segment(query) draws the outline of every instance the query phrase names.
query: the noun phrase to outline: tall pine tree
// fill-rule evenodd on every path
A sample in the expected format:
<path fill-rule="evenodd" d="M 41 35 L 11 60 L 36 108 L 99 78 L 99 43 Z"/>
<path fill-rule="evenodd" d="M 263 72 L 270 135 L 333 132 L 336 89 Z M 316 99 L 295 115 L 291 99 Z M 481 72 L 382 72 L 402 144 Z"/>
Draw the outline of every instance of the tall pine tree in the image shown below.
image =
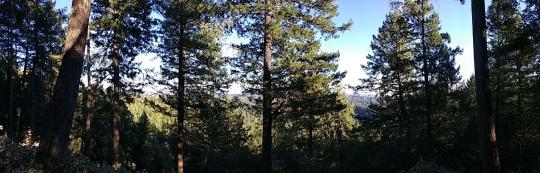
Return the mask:
<path fill-rule="evenodd" d="M 160 83 L 167 86 L 172 95 L 166 95 L 163 98 L 165 102 L 176 109 L 177 114 L 176 139 L 176 149 L 175 147 L 177 166 L 176 168 L 179 173 L 184 172 L 185 162 L 184 146 L 187 140 L 184 122 L 187 116 L 188 109 L 201 109 L 198 111 L 203 111 L 208 99 L 212 100 L 216 97 L 224 97 L 224 90 L 229 85 L 225 77 L 226 73 L 223 68 L 224 59 L 220 54 L 220 39 L 224 30 L 220 16 L 220 5 L 213 1 L 201 0 L 166 0 L 160 2 L 160 10 L 164 18 L 161 24 L 162 28 L 162 38 L 160 46 L 160 56 L 164 63 L 161 68 L 163 77 L 164 77 Z"/>
<path fill-rule="evenodd" d="M 262 148 L 263 168 L 263 172 L 267 173 L 272 172 L 272 122 L 274 118 L 279 111 L 278 108 L 283 99 L 276 98 L 276 84 L 279 79 L 273 69 L 274 61 L 283 58 L 287 58 L 281 53 L 289 49 L 294 49 L 290 44 L 294 39 L 288 38 L 286 33 L 300 33 L 304 32 L 321 34 L 325 38 L 336 37 L 338 32 L 346 29 L 349 25 L 339 26 L 332 22 L 332 18 L 337 15 L 337 7 L 334 1 L 300 1 L 296 2 L 265 0 L 264 2 L 252 0 L 247 1 L 231 1 L 231 9 L 234 16 L 239 16 L 239 18 L 235 18 L 235 28 L 239 36 L 248 38 L 248 43 L 239 45 L 239 58 L 244 60 L 239 61 L 239 65 L 241 69 L 247 69 L 243 72 L 245 77 L 249 78 L 249 82 L 244 83 L 248 86 L 247 92 L 258 96 L 262 95 L 263 133 Z M 258 70 L 263 69 L 261 74 Z"/>
<path fill-rule="evenodd" d="M 153 35 L 152 28 L 155 22 L 150 16 L 152 9 L 152 1 L 140 0 L 96 0 L 93 4 L 93 23 L 96 33 L 93 38 L 97 48 L 103 52 L 102 56 L 109 57 L 111 65 L 109 70 L 111 78 L 112 90 L 112 149 L 114 168 L 117 169 L 120 167 L 120 125 L 121 113 L 124 108 L 121 96 L 126 94 L 131 91 L 138 91 L 137 86 L 129 85 L 134 83 L 123 82 L 122 79 L 129 78 L 133 78 L 141 71 L 137 66 L 138 64 L 134 63 L 134 58 L 140 53 L 146 53 L 150 46 L 154 36 Z"/>
<path fill-rule="evenodd" d="M 434 10 L 429 0 L 406 0 L 404 6 L 405 14 L 413 30 L 414 43 L 413 56 L 413 60 L 415 64 L 415 82 L 414 86 L 421 88 L 421 94 L 417 96 L 418 103 L 423 103 L 423 108 L 417 110 L 419 115 L 424 115 L 419 121 L 423 122 L 422 139 L 418 149 L 421 155 L 426 159 L 430 160 L 434 159 L 436 146 L 440 142 L 436 141 L 437 132 L 441 132 L 441 129 L 435 128 L 447 114 L 449 95 L 453 87 L 460 81 L 459 70 L 455 64 L 455 56 L 461 53 L 461 48 L 453 48 L 448 45 L 451 39 L 449 34 L 440 32 L 441 28 L 438 14 Z"/>
<path fill-rule="evenodd" d="M 39 155 L 41 162 L 45 164 L 47 168 L 53 171 L 63 172 L 65 164 L 65 157 L 68 151 L 69 136 L 73 118 L 80 78 L 82 73 L 82 69 L 89 18 L 91 9 L 89 0 L 74 0 L 72 4 L 72 11 L 66 40 L 62 57 L 62 62 L 58 76 L 55 85 L 51 103 L 50 103 L 48 127 L 45 135 L 41 137 L 39 149 Z"/>

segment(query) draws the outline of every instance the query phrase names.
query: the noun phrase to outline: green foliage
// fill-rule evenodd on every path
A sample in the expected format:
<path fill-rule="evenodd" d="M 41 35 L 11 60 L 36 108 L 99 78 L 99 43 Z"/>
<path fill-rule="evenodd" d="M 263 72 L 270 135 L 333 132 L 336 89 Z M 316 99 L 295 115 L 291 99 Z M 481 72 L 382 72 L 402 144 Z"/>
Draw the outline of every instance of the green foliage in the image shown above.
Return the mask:
<path fill-rule="evenodd" d="M 384 151 L 370 153 L 383 164 L 392 165 L 386 168 L 373 168 L 378 171 L 397 171 L 412 167 L 416 160 L 423 158 L 438 162 L 446 159 L 445 151 L 454 148 L 456 141 L 465 128 L 460 126 L 468 121 L 460 112 L 459 82 L 460 78 L 454 57 L 462 51 L 458 48 L 452 48 L 448 46 L 451 37 L 445 33 L 440 33 L 439 19 L 430 2 L 425 0 L 419 1 L 406 0 L 405 2 L 393 1 L 391 10 L 379 31 L 378 35 L 374 36 L 371 46 L 373 53 L 367 56 L 368 63 L 362 67 L 367 71 L 369 77 L 361 80 L 365 83 L 357 89 L 376 91 L 378 95 L 378 102 L 370 106 L 374 117 L 367 117 L 362 123 L 367 127 L 362 132 L 368 148 L 372 145 L 380 145 Z"/>
<path fill-rule="evenodd" d="M 535 47 L 534 34 L 529 34 L 529 32 L 516 32 L 517 30 L 530 31 L 529 29 L 534 22 L 529 22 L 530 18 L 525 13 L 529 10 L 520 11 L 520 2 L 512 0 L 503 0 L 493 2 L 488 11 L 488 26 L 490 39 L 489 43 L 490 51 L 490 68 L 493 72 L 491 80 L 493 84 L 491 88 L 494 93 L 493 99 L 494 109 L 497 125 L 497 136 L 501 147 L 500 152 L 502 158 L 508 158 L 501 161 L 501 164 L 506 165 L 502 168 L 507 171 L 526 172 L 534 169 L 538 169 L 538 165 L 533 163 L 536 157 L 540 152 L 539 144 L 540 138 L 536 137 L 540 133 L 538 123 L 540 120 L 537 115 L 536 105 L 534 102 L 536 95 L 529 92 L 535 88 L 534 83 L 539 79 L 529 76 L 533 76 L 535 72 L 534 67 L 537 62 L 538 51 Z M 523 152 L 525 148 L 528 152 Z"/>
<path fill-rule="evenodd" d="M 18 138 L 23 131 L 30 127 L 34 129 L 34 134 L 39 136 L 46 121 L 45 114 L 44 115 L 56 75 L 57 57 L 63 49 L 64 29 L 62 26 L 66 18 L 63 10 L 55 9 L 54 2 L 50 0 L 24 1 L 13 0 L 13 1 L 0 1 L 0 19 L 1 17 L 0 28 L 2 35 L 0 41 L 0 48 L 2 52 L 0 55 L 0 86 L 3 99 L 0 108 L 0 122 L 6 122 L 9 133 L 10 137 Z M 16 118 L 16 114 L 20 114 L 20 118 Z"/>

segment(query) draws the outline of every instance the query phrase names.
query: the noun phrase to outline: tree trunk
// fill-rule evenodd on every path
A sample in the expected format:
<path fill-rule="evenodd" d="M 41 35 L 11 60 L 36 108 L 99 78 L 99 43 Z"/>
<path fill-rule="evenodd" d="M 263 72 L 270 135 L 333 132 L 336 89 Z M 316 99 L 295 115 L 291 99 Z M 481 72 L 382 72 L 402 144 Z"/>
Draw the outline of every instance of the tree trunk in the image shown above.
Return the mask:
<path fill-rule="evenodd" d="M 272 173 L 272 158 L 271 154 L 272 146 L 272 101 L 273 99 L 271 86 L 272 86 L 271 72 L 272 68 L 272 37 L 270 29 L 272 17 L 272 0 L 265 0 L 265 4 L 264 29 L 264 49 L 263 82 L 263 140 L 262 144 L 263 166 L 263 173 Z"/>
<path fill-rule="evenodd" d="M 15 54 L 13 48 L 13 36 L 12 25 L 8 30 L 8 46 L 9 46 L 7 54 L 8 54 L 8 71 L 7 71 L 8 89 L 9 94 L 8 101 L 8 120 L 7 133 L 10 138 L 14 138 L 15 130 L 15 118 L 13 106 L 14 106 L 14 93 L 13 82 L 14 78 Z M 10 1 L 10 7 L 11 16 L 14 16 L 13 7 L 13 1 Z"/>
<path fill-rule="evenodd" d="M 178 48 L 178 54 L 179 52 L 178 59 L 178 88 L 177 113 L 178 111 L 177 118 L 177 159 L 177 173 L 183 173 L 184 171 L 183 151 L 184 143 L 184 121 L 186 112 L 185 105 L 185 100 L 184 96 L 185 88 L 185 60 L 184 47 L 182 42 L 180 42 Z M 183 38 L 184 30 L 184 26 L 183 23 L 180 27 L 180 34 Z"/>
<path fill-rule="evenodd" d="M 342 127 L 342 122 L 339 116 L 336 120 L 337 127 L 336 128 L 336 134 L 339 150 L 338 156 L 339 170 L 340 173 L 345 173 L 344 156 L 344 143 Z"/>
<path fill-rule="evenodd" d="M 308 153 L 309 159 L 313 159 L 314 153 L 314 131 L 315 121 L 314 114 L 313 116 L 310 112 L 309 116 L 308 133 Z"/>
<path fill-rule="evenodd" d="M 425 109 L 424 107 L 425 122 L 426 128 L 425 130 L 426 140 L 424 148 L 424 155 L 428 160 L 432 160 L 433 148 L 433 129 L 432 124 L 431 101 L 431 96 L 430 87 L 429 74 L 428 57 L 427 52 L 425 26 L 426 28 L 426 23 L 425 5 L 425 0 L 420 0 L 421 2 L 422 15 L 421 24 L 421 44 L 422 48 L 423 74 L 424 103 Z"/>
<path fill-rule="evenodd" d="M 45 164 L 49 171 L 54 172 L 64 172 L 64 156 L 66 155 L 69 139 L 69 135 L 73 118 L 79 85 L 79 80 L 81 76 L 87 32 L 89 18 L 91 9 L 90 0 L 73 0 L 69 26 L 67 34 L 62 62 L 56 82 L 50 106 L 50 112 L 47 133 L 40 139 L 39 157 L 40 161 Z"/>
<path fill-rule="evenodd" d="M 25 44 L 24 50 L 25 48 L 25 56 L 24 60 L 23 71 L 21 83 L 21 88 L 23 89 L 27 87 L 27 73 L 29 62 L 30 53 L 29 52 L 29 46 L 27 41 Z"/>
<path fill-rule="evenodd" d="M 29 88 L 28 87 L 29 85 L 27 79 L 28 81 L 28 75 L 29 61 L 30 55 L 29 50 L 29 46 L 28 41 L 27 41 L 24 48 L 25 50 L 25 55 L 23 69 L 22 77 L 20 83 L 20 89 L 19 87 L 20 94 L 24 96 L 28 91 Z M 35 134 L 41 133 L 43 132 L 38 131 L 35 125 L 35 123 L 34 119 L 32 119 L 31 124 L 32 136 L 38 136 Z M 20 104 L 19 102 L 18 108 L 24 107 L 23 108 L 23 115 L 25 112 L 25 102 L 23 101 L 22 100 Z"/>
<path fill-rule="evenodd" d="M 477 107 L 479 121 L 481 150 L 482 170 L 485 173 L 496 173 L 500 172 L 499 155 L 496 140 L 496 133 L 495 122 L 492 114 L 489 86 L 488 82 L 489 78 L 489 74 L 487 60 L 487 46 L 486 29 L 485 8 L 485 4 L 484 0 L 472 0 L 471 8 L 472 10 L 473 34 L 474 57 L 475 69 L 476 93 L 478 109 Z"/>
<path fill-rule="evenodd" d="M 91 86 L 92 78 L 91 69 L 93 64 L 91 55 L 90 46 L 90 30 L 88 27 L 88 37 L 86 42 L 87 44 L 86 57 L 87 55 L 87 64 L 86 68 L 87 74 L 87 87 L 85 99 L 85 126 L 83 134 L 83 147 L 82 151 L 86 156 L 90 156 L 91 150 L 91 137 L 92 139 L 90 132 L 92 120 L 93 99 L 92 84 Z"/>
<path fill-rule="evenodd" d="M 113 41 L 112 54 L 112 58 L 113 80 L 113 104 L 112 102 L 113 110 L 113 121 L 112 125 L 113 131 L 113 143 L 112 141 L 113 147 L 113 167 L 116 171 L 121 167 L 120 160 L 120 90 L 121 86 L 120 75 L 120 69 L 121 59 L 120 54 L 121 38 L 118 31 L 114 31 Z"/>
<path fill-rule="evenodd" d="M 31 119 L 31 127 L 35 129 L 35 123 L 36 115 L 39 109 L 38 108 L 40 104 L 38 97 L 40 88 L 41 77 L 39 72 L 43 67 L 42 63 L 43 53 L 40 47 L 41 43 L 39 36 L 38 29 L 34 29 L 33 33 L 34 37 L 33 41 L 35 52 L 34 58 L 32 60 L 31 72 L 30 87 L 30 100 L 31 102 L 28 109 L 27 113 Z M 41 23 L 39 15 L 39 3 L 35 0 L 33 2 L 36 7 L 34 18 L 36 25 Z"/>

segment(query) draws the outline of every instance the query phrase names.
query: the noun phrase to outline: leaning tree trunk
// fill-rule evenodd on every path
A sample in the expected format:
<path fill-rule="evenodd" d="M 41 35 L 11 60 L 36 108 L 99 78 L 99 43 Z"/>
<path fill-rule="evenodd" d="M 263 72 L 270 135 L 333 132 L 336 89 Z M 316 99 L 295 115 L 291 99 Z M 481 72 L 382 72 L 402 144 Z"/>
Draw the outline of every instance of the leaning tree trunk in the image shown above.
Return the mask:
<path fill-rule="evenodd" d="M 52 172 L 63 172 L 65 164 L 64 160 L 67 150 L 70 130 L 73 118 L 79 85 L 79 80 L 81 76 L 89 18 L 91 6 L 90 0 L 73 0 L 69 26 L 65 43 L 64 52 L 62 56 L 62 62 L 56 82 L 50 106 L 50 111 L 47 131 L 40 141 L 39 156 L 39 160 Z"/>
<path fill-rule="evenodd" d="M 272 4 L 272 0 L 265 0 L 265 7 L 266 5 L 264 20 L 264 49 L 263 82 L 263 140 L 262 144 L 263 166 L 264 173 L 272 173 L 272 157 L 271 155 L 272 145 L 272 88 L 271 90 L 272 82 L 271 78 L 272 62 L 272 37 L 270 33 L 270 28 L 272 17 L 272 12 L 271 8 Z"/>
<path fill-rule="evenodd" d="M 485 7 L 484 0 L 472 0 L 472 8 L 473 37 L 475 72 L 476 94 L 477 99 L 480 136 L 481 149 L 482 171 L 485 173 L 496 173 L 500 172 L 500 167 L 498 150 L 496 140 L 495 122 L 492 113 L 492 109 L 490 101 L 490 94 L 488 82 L 489 78 L 489 74 L 487 60 L 487 47 L 486 30 Z"/>

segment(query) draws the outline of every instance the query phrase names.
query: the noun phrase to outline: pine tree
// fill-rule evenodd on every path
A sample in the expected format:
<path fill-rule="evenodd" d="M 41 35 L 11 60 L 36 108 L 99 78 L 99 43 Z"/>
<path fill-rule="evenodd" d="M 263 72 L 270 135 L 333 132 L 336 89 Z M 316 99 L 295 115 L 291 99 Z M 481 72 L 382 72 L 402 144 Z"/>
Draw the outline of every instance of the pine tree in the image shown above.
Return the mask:
<path fill-rule="evenodd" d="M 484 0 L 476 0 L 471 2 L 473 30 L 473 40 L 475 69 L 475 86 L 476 90 L 477 106 L 479 125 L 479 134 L 481 150 L 482 172 L 487 173 L 495 173 L 500 172 L 499 152 L 497 146 L 495 121 L 492 113 L 491 96 L 488 82 L 489 80 L 488 59 L 486 31 L 485 4 Z"/>
<path fill-rule="evenodd" d="M 490 54 L 490 65 L 493 76 L 491 80 L 494 84 L 493 88 L 494 92 L 494 115 L 496 119 L 498 135 L 500 140 L 502 158 L 508 158 L 503 160 L 503 164 L 509 170 L 524 169 L 531 168 L 531 164 L 527 165 L 527 159 L 522 159 L 529 157 L 529 153 L 533 155 L 539 151 L 532 149 L 534 145 L 533 135 L 539 132 L 527 129 L 535 129 L 534 123 L 538 121 L 533 110 L 532 100 L 534 100 L 529 91 L 533 89 L 532 83 L 534 83 L 533 78 L 528 78 L 533 75 L 535 50 L 532 39 L 534 34 L 530 33 L 522 16 L 526 16 L 519 9 L 520 2 L 511 0 L 502 0 L 491 3 L 488 12 L 488 30 Z M 523 147 L 531 148 L 528 153 L 521 152 Z M 519 30 L 524 32 L 515 32 Z"/>
<path fill-rule="evenodd" d="M 460 80 L 459 69 L 455 64 L 455 56 L 462 52 L 460 48 L 453 48 L 448 45 L 451 40 L 449 34 L 440 32 L 440 26 L 437 13 L 433 10 L 429 1 L 416 1 L 408 0 L 403 2 L 399 1 L 391 2 L 392 9 L 379 31 L 378 35 L 374 36 L 371 46 L 373 52 L 367 56 L 368 62 L 363 68 L 369 77 L 362 80 L 363 84 L 356 89 L 376 91 L 378 102 L 370 105 L 373 116 L 366 116 L 362 122 L 371 129 L 369 137 L 378 136 L 370 140 L 393 151 L 384 155 L 388 162 L 382 164 L 398 164 L 399 166 L 393 169 L 408 169 L 408 163 L 396 159 L 405 157 L 409 160 L 424 159 L 432 161 L 442 158 L 439 148 L 455 141 L 458 136 L 453 134 L 460 133 L 460 129 L 453 127 L 459 124 L 458 121 L 447 121 L 457 117 L 455 110 L 459 109 L 456 104 L 455 89 Z"/>
<path fill-rule="evenodd" d="M 33 129 L 34 134 L 39 135 L 43 131 L 41 127 L 43 126 L 44 116 L 45 107 L 52 92 L 52 84 L 56 75 L 54 68 L 54 57 L 62 54 L 62 41 L 64 36 L 64 32 L 62 28 L 63 16 L 62 11 L 56 10 L 54 2 L 49 0 L 38 0 L 29 3 L 30 12 L 26 17 L 29 25 L 25 35 L 26 39 L 25 62 L 23 72 L 23 80 L 20 85 L 28 85 L 23 91 L 26 103 L 23 107 L 22 112 L 27 119 L 29 126 Z M 27 70 L 29 74 L 25 74 Z"/>
<path fill-rule="evenodd" d="M 283 75 L 288 80 L 278 80 L 281 84 L 276 87 L 277 91 L 284 92 L 278 95 L 284 98 L 279 106 L 279 115 L 276 119 L 276 148 L 275 153 L 279 154 L 280 158 L 293 162 L 300 162 L 304 171 L 309 172 L 315 172 L 326 168 L 330 153 L 322 152 L 331 147 L 325 145 L 325 141 L 333 140 L 325 137 L 326 133 L 323 129 L 341 129 L 340 125 L 341 115 L 346 116 L 347 113 L 342 114 L 338 113 L 349 107 L 345 101 L 343 101 L 339 92 L 339 83 L 345 74 L 337 71 L 337 62 L 339 55 L 338 53 L 319 53 L 319 45 L 311 41 L 304 43 L 295 43 L 300 49 L 288 52 L 283 55 L 289 58 L 280 59 L 275 62 L 281 71 L 277 75 Z M 294 158 L 293 152 L 301 152 L 301 158 Z M 295 146 L 300 149 L 299 151 L 294 149 L 291 145 Z M 303 35 L 309 41 L 309 35 Z M 298 125 L 291 128 L 290 124 Z M 312 34 L 311 39 L 316 38 Z M 293 169 L 289 171 L 299 172 Z M 335 121 L 339 121 L 337 125 Z"/>
<path fill-rule="evenodd" d="M 2 12 L 3 22 L 0 24 L 4 32 L 2 43 L 5 54 L 5 62 L 3 70 L 6 72 L 6 77 L 10 79 L 5 82 L 6 99 L 3 107 L 9 120 L 6 124 L 9 136 L 17 140 L 21 130 L 31 127 L 34 133 L 39 135 L 44 125 L 44 108 L 48 102 L 52 91 L 52 84 L 55 77 L 54 60 L 61 52 L 62 42 L 64 32 L 61 25 L 65 18 L 63 12 L 54 8 L 54 2 L 49 0 L 25 1 L 2 1 L 1 8 L 5 8 Z"/>
<path fill-rule="evenodd" d="M 348 25 L 338 26 L 330 20 L 337 15 L 337 8 L 335 1 L 297 2 L 290 2 L 266 0 L 264 2 L 256 1 L 233 1 L 230 8 L 233 12 L 233 16 L 240 16 L 240 18 L 235 18 L 235 28 L 240 37 L 248 37 L 249 43 L 238 45 L 239 53 L 237 67 L 243 71 L 242 77 L 245 77 L 246 93 L 257 95 L 262 95 L 263 135 L 262 146 L 263 172 L 272 172 L 272 122 L 275 116 L 281 111 L 279 106 L 284 99 L 277 96 L 280 92 L 276 85 L 282 77 L 279 74 L 278 66 L 273 67 L 276 60 L 287 57 L 281 53 L 294 49 L 294 37 L 301 38 L 301 34 L 319 33 L 325 38 L 336 37 L 338 32 L 347 29 Z M 262 63 L 256 60 L 262 56 Z M 256 70 L 262 68 L 262 74 Z M 289 76 L 283 76 L 285 79 Z"/>
<path fill-rule="evenodd" d="M 134 57 L 140 53 L 144 53 L 150 46 L 150 42 L 153 38 L 152 26 L 155 22 L 150 16 L 151 12 L 152 2 L 141 0 L 116 0 L 112 1 L 104 0 L 95 0 L 93 6 L 93 24 L 97 33 L 93 39 L 96 43 L 96 47 L 105 53 L 101 56 L 106 56 L 110 57 L 111 66 L 110 71 L 112 78 L 112 116 L 113 133 L 112 145 L 114 168 L 117 169 L 120 167 L 120 126 L 121 112 L 123 108 L 121 99 L 121 95 L 125 94 L 130 90 L 136 89 L 137 86 L 129 85 L 134 83 L 128 83 L 122 82 L 123 77 L 134 78 L 140 71 L 134 62 Z"/>
<path fill-rule="evenodd" d="M 25 6 L 24 1 L 2 1 L 0 4 L 2 9 L 0 15 L 2 19 L 0 24 L 2 33 L 1 39 L 2 59 L 2 63 L 3 67 L 2 70 L 5 75 L 3 87 L 3 98 L 6 98 L 2 108 L 7 117 L 3 118 L 5 122 L 7 133 L 10 138 L 14 138 L 16 129 L 16 117 L 15 112 L 17 93 L 15 93 L 16 83 L 16 71 L 18 67 L 17 63 L 18 57 L 18 48 L 17 48 L 22 36 L 20 29 L 20 24 L 23 18 L 23 17 L 19 14 L 25 10 L 17 10 L 16 6 Z"/>
<path fill-rule="evenodd" d="M 223 29 L 222 22 L 219 15 L 220 11 L 218 4 L 214 1 L 196 0 L 190 0 L 176 1 L 173 0 L 169 1 L 162 1 L 160 5 L 161 12 L 164 17 L 162 24 L 162 41 L 160 45 L 160 55 L 164 63 L 161 68 L 163 77 L 161 83 L 168 87 L 171 92 L 175 94 L 175 97 L 168 96 L 163 98 L 165 102 L 175 108 L 177 112 L 176 152 L 177 172 L 184 172 L 185 164 L 184 147 L 186 139 L 186 132 L 184 123 L 189 109 L 199 109 L 199 111 L 205 111 L 204 107 L 209 106 L 208 100 L 214 100 L 214 97 L 224 97 L 224 90 L 228 85 L 228 81 L 223 81 L 226 74 L 223 68 L 224 59 L 220 54 L 220 47 L 219 40 L 222 36 Z"/>
<path fill-rule="evenodd" d="M 420 0 L 416 1 L 410 0 L 406 0 L 404 5 L 406 17 L 412 26 L 415 43 L 413 54 L 415 65 L 415 80 L 422 89 L 419 102 L 423 103 L 423 108 L 418 111 L 424 118 L 418 120 L 423 121 L 423 137 L 419 150 L 424 157 L 429 160 L 433 159 L 437 142 L 435 139 L 436 133 L 441 129 L 435 129 L 436 125 L 442 123 L 437 120 L 449 113 L 444 109 L 448 108 L 447 101 L 452 86 L 455 86 L 460 81 L 459 69 L 455 67 L 455 56 L 461 53 L 461 48 L 452 48 L 447 45 L 452 41 L 449 34 L 440 32 L 440 23 L 438 14 L 434 10 L 429 0 Z"/>
<path fill-rule="evenodd" d="M 56 171 L 63 172 L 64 158 L 67 153 L 67 148 L 69 140 L 69 135 L 73 118 L 79 84 L 79 80 L 81 76 L 87 33 L 88 24 L 90 13 L 90 0 L 74 0 L 72 3 L 72 12 L 63 55 L 62 56 L 62 63 L 59 74 L 57 78 L 51 103 L 47 132 L 41 139 L 39 153 L 41 162 L 45 164 L 50 169 Z"/>
<path fill-rule="evenodd" d="M 368 64 L 361 67 L 366 71 L 368 78 L 362 80 L 364 84 L 358 89 L 368 89 L 372 91 L 376 91 L 378 95 L 378 103 L 372 107 L 377 115 L 373 125 L 390 126 L 398 129 L 383 129 L 380 133 L 384 136 L 393 136 L 398 139 L 390 139 L 390 141 L 403 141 L 402 144 L 405 148 L 413 147 L 410 140 L 414 140 L 416 132 L 412 129 L 414 121 L 412 115 L 410 102 L 412 98 L 414 79 L 414 70 L 415 66 L 413 56 L 413 51 L 414 47 L 413 40 L 414 38 L 412 26 L 404 15 L 403 4 L 394 0 L 391 4 L 392 9 L 379 29 L 378 35 L 374 36 L 371 45 L 373 53 L 367 56 Z M 392 134 L 397 132 L 394 136 Z"/>

